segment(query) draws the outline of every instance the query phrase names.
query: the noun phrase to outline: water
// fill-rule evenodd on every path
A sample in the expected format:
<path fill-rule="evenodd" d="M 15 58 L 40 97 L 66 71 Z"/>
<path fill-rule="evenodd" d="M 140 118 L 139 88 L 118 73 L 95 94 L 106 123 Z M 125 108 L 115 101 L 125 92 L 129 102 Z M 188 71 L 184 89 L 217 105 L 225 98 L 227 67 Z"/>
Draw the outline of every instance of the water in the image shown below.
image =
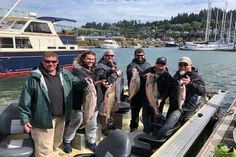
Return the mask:
<path fill-rule="evenodd" d="M 235 63 L 236 57 L 236 53 L 232 52 L 205 51 L 181 51 L 176 48 L 144 48 L 147 61 L 154 65 L 157 57 L 163 56 L 167 58 L 167 63 L 169 71 L 173 76 L 178 67 L 178 61 L 181 56 L 189 56 L 192 60 L 193 64 L 199 71 L 199 73 L 203 78 L 206 84 L 207 91 L 211 91 L 226 90 L 228 91 L 227 95 L 222 104 L 222 108 L 225 109 L 229 106 L 236 97 L 236 68 Z M 14 76 L 0 77 L 0 108 L 4 108 L 1 106 L 6 106 L 12 102 L 17 102 L 19 99 L 21 89 L 25 79 L 28 75 L 20 75 L 18 76 Z M 126 67 L 131 61 L 134 56 L 134 49 L 130 48 L 123 48 L 115 50 L 116 58 L 118 65 L 125 73 Z M 104 49 L 92 49 L 97 55 L 97 61 L 103 55 Z"/>

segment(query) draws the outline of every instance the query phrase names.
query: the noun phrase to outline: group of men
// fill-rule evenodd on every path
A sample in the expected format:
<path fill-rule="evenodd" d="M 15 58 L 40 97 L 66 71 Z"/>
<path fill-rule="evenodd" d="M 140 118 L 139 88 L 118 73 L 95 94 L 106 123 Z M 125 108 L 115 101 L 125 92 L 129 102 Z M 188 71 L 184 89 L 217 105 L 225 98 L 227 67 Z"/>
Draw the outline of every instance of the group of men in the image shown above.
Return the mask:
<path fill-rule="evenodd" d="M 19 103 L 21 122 L 26 133 L 31 133 L 35 146 L 35 157 L 46 156 L 58 156 L 58 148 L 64 139 L 65 152 L 69 153 L 72 151 L 70 145 L 65 141 L 69 141 L 74 137 L 74 133 L 64 133 L 65 123 L 70 122 L 68 127 L 73 126 L 69 130 L 67 127 L 66 132 L 77 129 L 81 123 L 82 116 L 80 112 L 77 112 L 73 100 L 75 101 L 75 92 L 81 92 L 87 85 L 89 80 L 92 79 L 96 87 L 97 93 L 99 98 L 97 102 L 97 108 L 90 126 L 86 133 L 89 137 L 88 141 L 90 147 L 94 152 L 96 148 L 96 142 L 97 114 L 103 130 L 106 126 L 104 123 L 105 117 L 103 113 L 103 107 L 102 103 L 104 94 L 108 85 L 114 82 L 117 76 L 118 69 L 114 58 L 114 50 L 106 50 L 95 68 L 96 58 L 95 54 L 91 52 L 84 54 L 82 58 L 78 59 L 79 69 L 74 69 L 72 73 L 59 67 L 59 58 L 55 52 L 45 52 L 42 57 L 42 60 L 37 69 L 33 70 L 27 78 L 23 87 Z M 157 87 L 160 94 L 156 101 L 159 106 L 159 111 L 162 112 L 165 101 L 169 96 L 170 105 L 167 118 L 164 122 L 162 127 L 155 135 L 162 137 L 166 130 L 174 128 L 178 121 L 184 121 L 190 117 L 198 108 L 198 97 L 205 94 L 205 83 L 198 74 L 196 69 L 192 65 L 192 60 L 188 57 L 181 57 L 178 66 L 178 70 L 173 77 L 169 74 L 167 66 L 167 59 L 164 57 L 158 57 L 154 67 L 145 60 L 145 51 L 140 48 L 135 50 L 134 54 L 134 58 L 128 66 L 126 71 L 129 85 L 133 73 L 138 71 L 141 79 L 141 84 L 139 92 L 131 99 L 131 109 L 130 132 L 139 128 L 139 113 L 142 107 L 142 116 L 144 127 L 144 132 L 151 134 L 153 131 L 152 125 L 153 121 L 153 112 L 146 97 L 145 87 L 146 75 L 150 73 L 157 75 Z M 183 111 L 179 110 L 177 104 L 177 88 L 180 80 L 186 87 L 186 99 L 183 106 Z M 77 122 L 73 124 L 73 116 L 77 118 Z M 83 77 L 79 76 L 83 73 Z M 173 121 L 173 116 L 176 117 Z"/>

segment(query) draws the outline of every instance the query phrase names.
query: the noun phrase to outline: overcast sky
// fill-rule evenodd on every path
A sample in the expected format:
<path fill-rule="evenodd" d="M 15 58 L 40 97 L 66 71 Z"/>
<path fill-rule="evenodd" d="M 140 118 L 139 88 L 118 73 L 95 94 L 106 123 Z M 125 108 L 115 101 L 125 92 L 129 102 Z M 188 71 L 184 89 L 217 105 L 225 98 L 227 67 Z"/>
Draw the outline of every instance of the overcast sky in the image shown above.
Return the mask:
<path fill-rule="evenodd" d="M 27 11 L 36 12 L 38 16 L 50 16 L 68 18 L 74 19 L 77 21 L 76 25 L 81 26 L 89 22 L 95 21 L 96 23 L 100 22 L 102 23 L 106 22 L 110 23 L 117 22 L 123 20 L 139 20 L 142 22 L 149 22 L 162 20 L 169 19 L 173 16 L 175 16 L 179 13 L 199 13 L 199 11 L 203 9 L 207 9 L 208 4 L 208 0 L 21 0 L 15 9 Z M 236 0 L 213 0 L 212 5 L 214 7 L 219 7 L 223 9 L 225 7 L 226 1 L 228 5 L 227 10 L 236 9 Z M 0 8 L 8 8 L 12 6 L 17 0 L 0 0 Z"/>

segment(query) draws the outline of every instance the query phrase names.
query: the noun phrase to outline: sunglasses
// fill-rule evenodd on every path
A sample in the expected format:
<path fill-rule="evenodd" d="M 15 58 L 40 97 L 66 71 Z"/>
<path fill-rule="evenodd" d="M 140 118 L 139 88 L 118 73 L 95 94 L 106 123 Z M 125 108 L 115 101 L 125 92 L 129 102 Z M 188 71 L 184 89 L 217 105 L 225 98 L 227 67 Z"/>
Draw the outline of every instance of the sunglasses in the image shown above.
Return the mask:
<path fill-rule="evenodd" d="M 166 65 L 166 63 L 162 62 L 158 62 L 155 64 Z"/>
<path fill-rule="evenodd" d="M 179 66 L 188 66 L 188 64 L 186 63 L 179 63 Z"/>
<path fill-rule="evenodd" d="M 58 62 L 57 60 L 44 60 L 45 63 L 54 63 L 54 64 Z"/>
<path fill-rule="evenodd" d="M 114 57 L 114 55 L 104 55 L 107 57 Z"/>

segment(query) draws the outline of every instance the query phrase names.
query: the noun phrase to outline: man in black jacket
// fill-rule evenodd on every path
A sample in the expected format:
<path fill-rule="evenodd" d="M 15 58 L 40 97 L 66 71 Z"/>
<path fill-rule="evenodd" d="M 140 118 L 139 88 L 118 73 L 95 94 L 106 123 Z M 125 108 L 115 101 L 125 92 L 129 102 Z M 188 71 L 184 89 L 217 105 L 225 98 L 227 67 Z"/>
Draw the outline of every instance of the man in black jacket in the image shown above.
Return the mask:
<path fill-rule="evenodd" d="M 173 84 L 171 93 L 170 98 L 170 107 L 168 111 L 168 116 L 166 121 L 162 128 L 159 130 L 157 136 L 160 137 L 164 137 L 166 132 L 166 131 L 171 130 L 175 127 L 178 122 L 183 123 L 186 121 L 195 113 L 199 106 L 198 100 L 199 96 L 202 96 L 206 94 L 205 85 L 204 81 L 203 80 L 198 74 L 197 70 L 192 66 L 192 62 L 190 58 L 188 57 L 181 57 L 179 61 L 178 67 L 179 67 L 177 72 L 176 73 L 173 77 Z M 182 110 L 183 111 L 179 110 L 178 103 L 178 91 L 179 83 L 180 79 L 182 83 L 186 88 L 186 95 L 185 100 L 182 106 Z"/>
<path fill-rule="evenodd" d="M 144 103 L 147 102 L 145 92 L 145 82 L 141 80 L 141 84 L 139 92 L 132 98 L 131 103 L 131 113 L 130 130 L 131 132 L 137 129 L 139 125 L 138 126 L 139 120 L 139 113 Z M 144 54 L 144 50 L 140 48 L 139 48 L 135 50 L 134 54 L 134 58 L 131 63 L 127 66 L 126 75 L 127 73 L 128 84 L 129 86 L 132 77 L 132 73 L 136 71 L 138 71 L 140 76 L 141 74 L 142 76 L 143 71 L 150 67 L 151 67 L 151 65 L 150 63 L 146 61 Z"/>
<path fill-rule="evenodd" d="M 145 70 L 143 74 L 144 76 L 151 73 L 152 74 L 153 74 L 156 76 L 157 88 L 159 95 L 156 103 L 158 107 L 159 112 L 162 113 L 163 108 L 165 103 L 165 100 L 169 97 L 170 93 L 170 90 L 172 86 L 172 77 L 168 71 L 167 64 L 167 59 L 164 57 L 158 57 L 156 61 L 155 66 L 149 68 Z M 154 122 L 162 122 L 163 116 L 156 118 L 155 114 L 153 111 L 154 111 L 149 104 L 149 102 L 143 105 L 143 116 L 144 132 L 146 133 L 150 133 L 153 131 L 152 128 L 151 124 Z"/>

